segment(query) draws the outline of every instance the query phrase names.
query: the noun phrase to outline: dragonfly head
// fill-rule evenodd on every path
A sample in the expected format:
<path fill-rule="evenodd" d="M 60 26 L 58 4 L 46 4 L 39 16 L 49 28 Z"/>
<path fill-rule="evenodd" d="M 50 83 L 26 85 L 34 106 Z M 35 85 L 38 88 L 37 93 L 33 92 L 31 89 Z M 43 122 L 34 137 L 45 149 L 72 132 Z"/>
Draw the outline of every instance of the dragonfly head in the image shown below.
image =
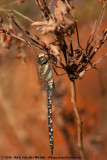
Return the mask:
<path fill-rule="evenodd" d="M 49 59 L 49 56 L 48 55 L 44 53 L 40 53 L 37 58 L 38 58 L 38 63 L 41 65 L 46 64 Z"/>

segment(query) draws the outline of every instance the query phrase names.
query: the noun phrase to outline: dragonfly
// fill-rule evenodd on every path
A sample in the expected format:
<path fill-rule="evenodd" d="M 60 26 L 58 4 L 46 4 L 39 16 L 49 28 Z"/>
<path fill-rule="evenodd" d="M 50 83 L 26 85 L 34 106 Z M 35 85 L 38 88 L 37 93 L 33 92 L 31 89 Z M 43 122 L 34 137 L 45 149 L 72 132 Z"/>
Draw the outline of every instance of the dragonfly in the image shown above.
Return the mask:
<path fill-rule="evenodd" d="M 54 86 L 53 72 L 52 67 L 49 62 L 49 57 L 48 55 L 44 53 L 40 53 L 37 57 L 38 63 L 39 64 L 38 67 L 38 74 L 39 78 L 44 84 L 44 86 L 47 92 L 48 102 L 48 121 L 49 135 L 50 147 L 51 151 L 51 155 L 53 155 L 54 142 L 53 141 L 53 132 L 52 117 L 52 98 Z"/>
<path fill-rule="evenodd" d="M 57 61 L 56 57 L 52 54 L 49 53 L 49 49 L 46 53 L 47 48 L 45 48 L 45 43 L 41 41 L 40 41 L 39 37 L 36 36 L 36 39 L 30 35 L 30 33 L 26 30 L 21 27 L 18 23 L 16 19 L 12 16 L 13 17 L 10 17 L 13 22 L 18 28 L 21 32 L 25 39 L 21 38 L 21 40 L 20 37 L 16 36 L 12 33 L 12 36 L 26 43 L 40 49 L 43 53 L 38 54 L 37 59 L 38 63 L 38 67 L 37 67 L 39 79 L 42 81 L 47 92 L 48 108 L 48 121 L 49 137 L 50 147 L 51 151 L 51 155 L 53 155 L 54 142 L 53 137 L 53 132 L 52 115 L 52 103 L 53 91 L 55 87 L 54 83 L 53 72 L 54 71 L 58 77 L 59 76 L 66 74 L 64 73 L 59 75 L 56 70 L 55 67 L 58 68 L 63 68 L 59 66 L 57 66 Z M 40 44 L 39 45 L 38 38 L 40 42 Z M 50 63 L 51 61 L 51 65 Z"/>

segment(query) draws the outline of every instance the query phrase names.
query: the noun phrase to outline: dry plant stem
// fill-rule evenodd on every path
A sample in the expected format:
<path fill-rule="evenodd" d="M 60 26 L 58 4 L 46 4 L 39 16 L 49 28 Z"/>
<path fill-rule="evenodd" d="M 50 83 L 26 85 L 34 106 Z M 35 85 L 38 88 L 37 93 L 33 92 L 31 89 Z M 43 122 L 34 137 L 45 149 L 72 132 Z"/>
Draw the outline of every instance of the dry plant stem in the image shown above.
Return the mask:
<path fill-rule="evenodd" d="M 9 35 L 21 41 L 26 43 L 26 40 L 12 33 L 9 34 Z M 45 50 L 43 48 L 39 47 L 36 45 L 28 41 L 28 45 L 30 45 L 34 46 L 39 49 L 41 50 Z M 7 35 L 8 35 L 8 34 L 7 33 Z"/>
<path fill-rule="evenodd" d="M 6 9 L 2 7 L 0 7 L 0 11 L 2 11 L 7 14 L 10 12 L 11 14 L 11 12 L 15 13 L 25 19 L 32 23 L 35 22 L 35 21 L 28 17 L 22 14 L 16 10 L 12 9 L 14 10 L 8 9 Z"/>
<path fill-rule="evenodd" d="M 75 81 L 71 81 L 71 103 L 72 103 L 76 118 L 78 127 L 78 146 L 80 154 L 82 160 L 87 160 L 85 154 L 83 145 L 82 134 L 82 120 L 81 120 L 79 112 L 76 101 L 76 94 Z"/>
<path fill-rule="evenodd" d="M 94 63 L 93 62 L 93 66 L 94 66 L 102 61 L 107 55 L 107 53 L 104 54 L 106 55 L 104 55 L 100 58 Z M 91 65 L 84 70 L 86 71 L 92 68 L 92 65 Z"/>

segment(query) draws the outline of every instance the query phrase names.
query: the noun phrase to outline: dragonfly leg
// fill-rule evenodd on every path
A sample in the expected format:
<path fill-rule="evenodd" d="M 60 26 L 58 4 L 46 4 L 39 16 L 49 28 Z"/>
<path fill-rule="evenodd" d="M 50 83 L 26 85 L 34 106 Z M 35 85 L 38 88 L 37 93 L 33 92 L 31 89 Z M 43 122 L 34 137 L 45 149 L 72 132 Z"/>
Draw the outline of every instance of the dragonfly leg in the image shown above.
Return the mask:
<path fill-rule="evenodd" d="M 55 67 L 58 68 L 62 69 L 64 68 L 56 65 Z"/>
<path fill-rule="evenodd" d="M 67 73 L 58 74 L 55 68 L 53 66 L 53 69 L 55 73 L 57 76 L 61 76 L 67 74 Z"/>

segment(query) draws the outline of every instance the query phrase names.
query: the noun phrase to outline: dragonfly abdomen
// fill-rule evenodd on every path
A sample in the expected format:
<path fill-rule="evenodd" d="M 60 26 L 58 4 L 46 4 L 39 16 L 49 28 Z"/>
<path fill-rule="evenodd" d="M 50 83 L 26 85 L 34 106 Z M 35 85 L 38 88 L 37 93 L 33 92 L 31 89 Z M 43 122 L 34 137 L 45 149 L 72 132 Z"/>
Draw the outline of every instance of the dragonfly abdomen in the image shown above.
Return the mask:
<path fill-rule="evenodd" d="M 49 137 L 51 152 L 51 154 L 53 154 L 53 150 L 54 146 L 53 141 L 53 132 L 52 119 L 52 93 L 49 89 L 48 91 L 48 123 L 49 133 Z"/>

